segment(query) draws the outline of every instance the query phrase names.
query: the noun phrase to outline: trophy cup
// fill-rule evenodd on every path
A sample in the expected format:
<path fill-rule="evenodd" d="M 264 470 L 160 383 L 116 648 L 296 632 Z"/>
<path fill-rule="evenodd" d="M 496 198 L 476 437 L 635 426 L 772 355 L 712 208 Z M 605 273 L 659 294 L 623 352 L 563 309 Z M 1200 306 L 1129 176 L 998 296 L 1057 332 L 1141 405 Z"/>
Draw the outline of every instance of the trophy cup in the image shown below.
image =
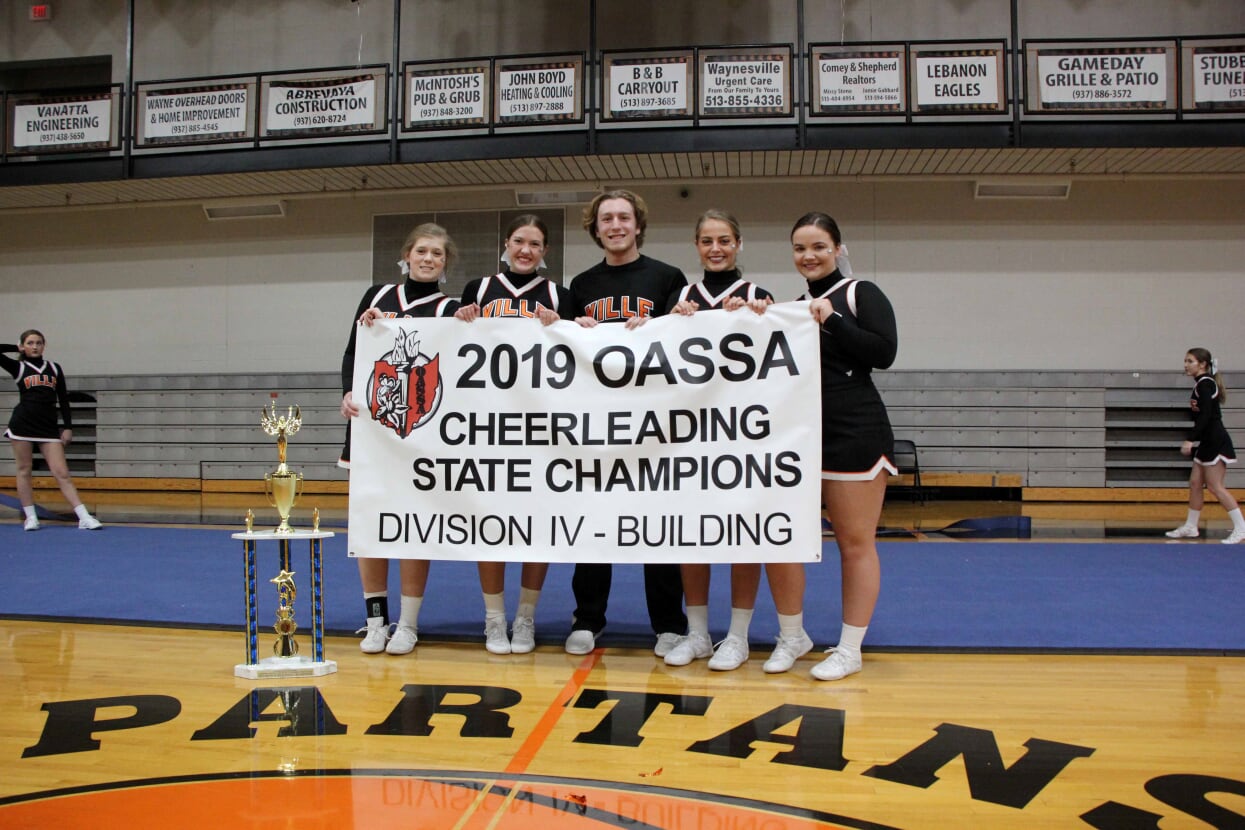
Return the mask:
<path fill-rule="evenodd" d="M 277 509 L 281 521 L 275 532 L 279 534 L 293 533 L 293 529 L 289 524 L 289 515 L 301 491 L 303 474 L 289 471 L 286 460 L 287 437 L 297 433 L 301 425 L 301 410 L 298 406 L 289 407 L 286 415 L 277 416 L 274 400 L 267 411 L 261 409 L 261 426 L 268 435 L 277 437 L 279 464 L 276 470 L 265 474 L 265 494 L 271 506 Z"/>

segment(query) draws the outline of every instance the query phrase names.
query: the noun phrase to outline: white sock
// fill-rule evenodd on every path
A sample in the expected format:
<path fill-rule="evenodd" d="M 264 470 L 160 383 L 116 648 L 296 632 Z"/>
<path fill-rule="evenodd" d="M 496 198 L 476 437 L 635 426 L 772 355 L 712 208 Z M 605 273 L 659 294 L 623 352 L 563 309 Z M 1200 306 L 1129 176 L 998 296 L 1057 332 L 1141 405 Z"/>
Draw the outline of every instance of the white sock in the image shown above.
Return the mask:
<path fill-rule="evenodd" d="M 91 515 L 84 504 L 80 504 L 74 508 L 74 510 L 79 519 L 88 519 Z"/>
<path fill-rule="evenodd" d="M 728 634 L 737 636 L 746 642 L 748 641 L 750 622 L 753 615 L 753 609 L 732 607 L 731 612 L 731 619 Z"/>
<path fill-rule="evenodd" d="M 36 507 L 33 505 L 27 505 L 22 507 L 27 518 L 37 518 Z"/>
<path fill-rule="evenodd" d="M 688 605 L 686 609 L 686 615 L 688 619 L 688 634 L 698 633 L 708 635 L 708 605 L 698 605 L 696 606 Z"/>
<path fill-rule="evenodd" d="M 401 608 L 399 625 L 404 625 L 413 629 L 417 629 L 418 616 L 422 605 L 423 597 L 402 595 L 400 599 Z"/>
<path fill-rule="evenodd" d="M 1245 519 L 1242 515 L 1241 509 L 1239 507 L 1229 511 L 1228 515 L 1231 519 L 1233 523 L 1234 531 L 1241 531 L 1245 530 Z"/>
<path fill-rule="evenodd" d="M 1184 526 L 1189 527 L 1197 527 L 1198 525 L 1201 510 L 1188 509 L 1186 521 Z"/>
<path fill-rule="evenodd" d="M 499 617 L 505 620 L 505 608 L 504 593 L 491 594 L 485 593 L 483 595 L 486 617 L 487 620 Z"/>
<path fill-rule="evenodd" d="M 780 635 L 785 638 L 796 639 L 803 633 L 803 623 L 802 625 L 803 613 L 791 615 L 777 614 L 780 631 Z"/>
<path fill-rule="evenodd" d="M 525 617 L 529 619 L 534 619 L 535 610 L 541 593 L 540 589 L 521 588 L 520 593 L 519 602 L 516 613 L 516 617 Z"/>
<path fill-rule="evenodd" d="M 868 627 L 859 627 L 843 623 L 839 642 L 835 649 L 851 656 L 859 656 L 864 638 Z"/>

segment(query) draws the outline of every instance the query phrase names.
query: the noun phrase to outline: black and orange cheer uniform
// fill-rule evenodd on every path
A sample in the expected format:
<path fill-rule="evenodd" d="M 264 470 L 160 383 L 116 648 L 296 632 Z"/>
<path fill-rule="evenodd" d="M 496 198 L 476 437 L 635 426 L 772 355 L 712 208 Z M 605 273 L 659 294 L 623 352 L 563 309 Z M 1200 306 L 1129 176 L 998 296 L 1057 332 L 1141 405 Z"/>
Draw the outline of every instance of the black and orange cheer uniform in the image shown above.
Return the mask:
<path fill-rule="evenodd" d="M 71 413 L 65 376 L 59 365 L 45 358 L 34 360 L 21 356 L 15 360 L 6 353 L 20 353 L 17 345 L 0 345 L 0 365 L 15 379 L 19 393 L 19 401 L 10 418 L 5 436 L 11 439 L 33 442 L 60 442 L 57 415 L 58 408 L 64 429 L 72 429 Z"/>
<path fill-rule="evenodd" d="M 1190 401 L 1191 412 L 1194 422 L 1188 440 L 1196 444 L 1193 460 L 1204 465 L 1212 465 L 1219 462 L 1235 463 L 1236 459 L 1233 443 L 1223 424 L 1220 401 L 1220 388 L 1213 375 L 1203 374 L 1196 378 Z"/>
<path fill-rule="evenodd" d="M 740 297 L 746 301 L 773 299 L 772 293 L 754 283 L 744 280 L 736 268 L 728 271 L 720 272 L 706 270 L 701 282 L 683 288 L 670 300 L 668 311 L 673 309 L 678 302 L 686 299 L 697 303 L 700 310 L 721 310 L 725 301 L 731 297 Z"/>
<path fill-rule="evenodd" d="M 799 299 L 829 299 L 835 312 L 822 325 L 820 339 L 822 414 L 822 460 L 823 480 L 873 480 L 884 470 L 895 475 L 893 433 L 884 404 L 871 376 L 872 370 L 889 368 L 897 354 L 897 331 L 893 308 L 883 293 L 874 283 L 845 278 L 837 269 L 828 276 L 809 283 L 807 293 Z"/>
<path fill-rule="evenodd" d="M 557 312 L 562 319 L 572 320 L 578 313 L 574 307 L 567 289 L 547 278 L 536 274 L 518 275 L 507 270 L 495 275 L 474 280 L 467 284 L 462 297 L 462 305 L 479 304 L 481 317 L 536 317 L 538 307 L 545 307 Z"/>

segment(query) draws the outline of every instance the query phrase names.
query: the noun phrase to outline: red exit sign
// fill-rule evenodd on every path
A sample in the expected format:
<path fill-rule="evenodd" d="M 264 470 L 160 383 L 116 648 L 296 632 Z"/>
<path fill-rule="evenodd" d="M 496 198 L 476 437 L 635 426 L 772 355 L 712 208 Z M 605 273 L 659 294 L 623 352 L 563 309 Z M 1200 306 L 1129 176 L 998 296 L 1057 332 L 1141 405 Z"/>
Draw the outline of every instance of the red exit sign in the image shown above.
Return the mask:
<path fill-rule="evenodd" d="M 47 21 L 51 19 L 51 8 L 49 4 L 34 4 L 29 7 L 29 19 L 32 21 Z"/>

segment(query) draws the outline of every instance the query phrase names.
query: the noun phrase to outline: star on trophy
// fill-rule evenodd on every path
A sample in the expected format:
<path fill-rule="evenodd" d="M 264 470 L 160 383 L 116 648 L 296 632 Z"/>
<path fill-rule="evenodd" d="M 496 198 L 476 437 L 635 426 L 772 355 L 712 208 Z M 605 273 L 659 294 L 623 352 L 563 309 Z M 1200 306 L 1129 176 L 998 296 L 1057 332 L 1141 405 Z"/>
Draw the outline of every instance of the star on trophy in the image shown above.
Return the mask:
<path fill-rule="evenodd" d="M 277 437 L 279 464 L 276 470 L 265 474 L 265 493 L 271 506 L 277 509 L 281 522 L 274 532 L 283 534 L 294 532 L 289 523 L 289 515 L 301 492 L 303 478 L 301 473 L 289 471 L 286 462 L 287 437 L 296 434 L 302 425 L 301 409 L 297 406 L 288 407 L 286 415 L 278 416 L 274 400 L 268 410 L 261 409 L 261 426 L 266 434 Z"/>
<path fill-rule="evenodd" d="M 292 571 L 282 570 L 271 582 L 277 586 L 278 604 L 274 629 L 280 635 L 273 647 L 274 655 L 280 657 L 292 657 L 298 654 L 298 645 L 293 636 L 298 627 L 294 620 L 294 602 L 296 598 L 296 590 Z"/>

